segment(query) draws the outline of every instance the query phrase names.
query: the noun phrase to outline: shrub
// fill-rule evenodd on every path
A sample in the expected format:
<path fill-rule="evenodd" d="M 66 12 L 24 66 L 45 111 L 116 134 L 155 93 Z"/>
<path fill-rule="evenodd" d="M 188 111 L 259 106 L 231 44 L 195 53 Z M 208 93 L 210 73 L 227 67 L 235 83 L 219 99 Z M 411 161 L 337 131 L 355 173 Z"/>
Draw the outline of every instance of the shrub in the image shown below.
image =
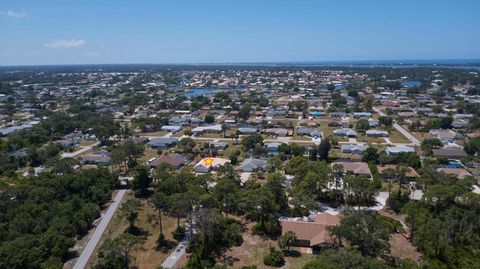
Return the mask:
<path fill-rule="evenodd" d="M 270 266 L 276 267 L 280 267 L 284 265 L 285 261 L 284 262 L 283 254 L 281 251 L 277 250 L 273 247 L 270 247 L 270 253 L 264 257 L 263 261 L 265 265 Z"/>
<path fill-rule="evenodd" d="M 185 236 L 185 228 L 181 226 L 179 226 L 173 233 L 173 238 L 178 241 L 184 240 L 183 239 Z"/>
<path fill-rule="evenodd" d="M 399 213 L 405 204 L 409 202 L 409 193 L 404 193 L 400 195 L 400 197 L 397 195 L 390 195 L 386 202 L 386 203 L 394 212 Z"/>

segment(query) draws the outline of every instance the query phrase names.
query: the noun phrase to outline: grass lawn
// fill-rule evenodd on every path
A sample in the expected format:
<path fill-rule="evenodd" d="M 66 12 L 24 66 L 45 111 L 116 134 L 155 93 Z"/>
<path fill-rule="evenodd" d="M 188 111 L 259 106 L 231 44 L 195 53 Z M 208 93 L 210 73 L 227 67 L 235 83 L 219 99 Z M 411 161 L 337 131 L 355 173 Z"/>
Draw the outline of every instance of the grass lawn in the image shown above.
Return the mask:
<path fill-rule="evenodd" d="M 136 222 L 136 226 L 146 233 L 146 240 L 142 246 L 143 249 L 133 252 L 134 260 L 133 265 L 139 268 L 152 269 L 158 268 L 173 250 L 171 249 L 164 251 L 155 249 L 156 241 L 160 234 L 158 226 L 152 226 L 147 221 L 148 215 L 156 213 L 152 207 L 144 200 L 142 202 L 142 208 L 140 213 Z M 109 224 L 88 264 L 86 268 L 90 268 L 95 264 L 98 259 L 98 252 L 100 247 L 107 238 L 115 238 L 124 232 L 128 228 L 128 223 L 118 215 L 119 211 L 117 211 Z M 176 227 L 176 220 L 165 216 L 162 217 L 164 234 L 167 240 L 173 241 L 172 234 Z M 132 197 L 130 193 L 124 199 L 124 201 Z"/>
<path fill-rule="evenodd" d="M 427 132 L 409 132 L 419 140 L 422 141 L 428 138 L 434 138 Z"/>
<path fill-rule="evenodd" d="M 292 140 L 298 140 L 311 141 L 312 139 L 313 138 L 302 136 L 296 136 L 296 135 L 292 137 Z"/>
<path fill-rule="evenodd" d="M 328 124 L 323 124 L 319 127 L 323 134 L 324 137 L 333 136 L 333 131 L 337 129 L 340 129 L 340 127 L 330 127 L 326 125 Z M 348 139 L 344 137 L 342 137 L 336 136 L 339 142 L 343 142 L 348 141 Z"/>
<path fill-rule="evenodd" d="M 152 158 L 158 157 L 159 156 L 156 149 L 155 149 L 150 148 L 146 147 L 143 155 L 140 159 L 140 161 L 146 161 Z"/>
<path fill-rule="evenodd" d="M 242 150 L 242 146 L 240 145 L 233 145 L 232 143 L 228 143 L 229 145 L 226 149 L 225 151 L 220 151 L 218 152 L 218 156 L 222 156 L 226 158 L 229 158 L 235 151 L 240 150 L 240 151 Z"/>
<path fill-rule="evenodd" d="M 396 130 L 395 130 L 390 133 L 390 140 L 394 143 L 409 143 L 410 141 L 399 132 Z"/>
<path fill-rule="evenodd" d="M 85 141 L 81 141 L 79 144 L 79 146 L 90 146 L 98 142 L 97 140 L 83 140 Z"/>
<path fill-rule="evenodd" d="M 167 134 L 169 132 L 163 131 L 155 131 L 157 132 L 153 132 L 141 133 L 138 135 L 142 136 L 163 136 Z"/>
<path fill-rule="evenodd" d="M 233 261 L 232 268 L 240 268 L 247 265 L 256 265 L 260 269 L 273 268 L 263 264 L 263 257 L 268 254 L 270 245 L 279 249 L 276 241 L 262 239 L 261 237 L 251 234 L 249 229 L 243 234 L 244 242 L 241 246 L 232 248 L 225 253 L 223 263 L 228 260 Z M 313 256 L 309 254 L 301 254 L 301 257 L 285 257 L 286 264 L 283 268 L 296 269 L 302 268 Z M 246 227 L 251 228 L 251 224 Z"/>
<path fill-rule="evenodd" d="M 202 134 L 197 137 L 208 138 L 223 138 L 223 133 L 202 133 Z"/>
<path fill-rule="evenodd" d="M 371 144 L 378 144 L 385 143 L 385 140 L 382 138 L 378 137 L 368 137 L 365 135 L 361 134 L 357 137 L 357 141 L 361 142 L 365 142 Z"/>
<path fill-rule="evenodd" d="M 142 201 L 143 207 L 138 217 L 137 226 L 148 234 L 147 238 L 142 247 L 142 249 L 135 252 L 133 254 L 135 258 L 135 264 L 138 268 L 147 269 L 153 269 L 158 268 L 161 264 L 174 249 L 164 250 L 156 250 L 156 241 L 160 234 L 159 227 L 150 225 L 147 220 L 149 215 L 158 213 L 145 201 Z M 172 232 L 175 230 L 177 223 L 176 219 L 170 218 L 164 215 L 162 216 L 163 228 L 163 233 L 167 240 L 174 242 L 176 242 L 172 236 Z"/>

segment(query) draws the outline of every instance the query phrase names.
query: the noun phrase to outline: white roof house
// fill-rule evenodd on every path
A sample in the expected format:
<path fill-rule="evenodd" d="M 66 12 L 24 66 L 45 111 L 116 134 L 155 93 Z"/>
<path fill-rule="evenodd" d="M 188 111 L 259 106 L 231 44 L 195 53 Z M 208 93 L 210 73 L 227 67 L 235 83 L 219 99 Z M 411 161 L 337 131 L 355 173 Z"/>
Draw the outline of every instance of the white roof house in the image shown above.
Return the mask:
<path fill-rule="evenodd" d="M 224 166 L 225 164 L 230 163 L 230 160 L 221 158 L 208 157 L 201 159 L 194 167 L 194 171 L 198 173 L 207 173 L 213 170 L 217 170 L 220 166 Z M 208 164 L 208 159 L 211 159 L 211 164 Z"/>
<path fill-rule="evenodd" d="M 367 136 L 372 137 L 388 137 L 389 135 L 390 134 L 386 131 L 382 130 L 367 130 L 366 133 Z"/>
<path fill-rule="evenodd" d="M 336 136 L 340 136 L 355 137 L 357 136 L 357 132 L 355 130 L 348 128 L 343 128 L 335 130 L 334 129 L 333 134 Z"/>
<path fill-rule="evenodd" d="M 341 146 L 341 149 L 342 153 L 349 153 L 359 155 L 363 154 L 363 153 L 368 147 L 368 146 L 352 144 L 345 144 Z"/>
<path fill-rule="evenodd" d="M 387 154 L 392 155 L 402 153 L 415 153 L 415 149 L 412 147 L 401 145 L 400 146 L 388 147 L 385 150 Z"/>
<path fill-rule="evenodd" d="M 173 132 L 177 132 L 181 130 L 182 130 L 183 127 L 180 125 L 165 125 L 161 127 L 161 130 L 164 131 Z"/>
<path fill-rule="evenodd" d="M 241 165 L 241 170 L 244 172 L 252 172 L 265 171 L 266 169 L 267 161 L 262 159 L 248 158 L 243 161 Z"/>
<path fill-rule="evenodd" d="M 218 125 L 200 126 L 199 126 L 193 129 L 192 130 L 193 133 L 213 132 L 221 132 L 222 130 L 222 125 L 220 124 L 216 124 Z"/>

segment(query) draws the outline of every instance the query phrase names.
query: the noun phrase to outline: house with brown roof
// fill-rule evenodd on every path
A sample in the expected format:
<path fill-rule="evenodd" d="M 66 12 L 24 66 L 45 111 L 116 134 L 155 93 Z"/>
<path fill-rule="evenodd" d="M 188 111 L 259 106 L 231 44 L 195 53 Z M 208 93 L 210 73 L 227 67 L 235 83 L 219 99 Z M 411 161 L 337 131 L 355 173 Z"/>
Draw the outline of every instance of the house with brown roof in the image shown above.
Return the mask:
<path fill-rule="evenodd" d="M 435 171 L 440 172 L 441 172 L 452 175 L 459 179 L 463 179 L 470 176 L 473 176 L 470 172 L 463 168 L 458 168 L 442 167 L 444 168 L 439 168 Z"/>
<path fill-rule="evenodd" d="M 331 164 L 332 168 L 335 164 L 337 164 L 341 165 L 345 174 L 352 174 L 365 177 L 372 178 L 371 172 L 369 168 L 367 163 L 363 162 L 335 162 Z"/>
<path fill-rule="evenodd" d="M 464 150 L 458 148 L 448 147 L 449 148 L 433 149 L 432 148 L 433 155 L 436 157 L 455 158 L 458 158 L 467 157 L 467 155 Z"/>
<path fill-rule="evenodd" d="M 338 216 L 325 213 L 321 213 L 316 216 L 314 221 L 311 222 L 307 221 L 301 221 L 289 220 L 281 221 L 282 235 L 290 231 L 294 232 L 297 238 L 295 244 L 298 248 L 299 246 L 303 252 L 312 253 L 315 248 L 320 246 L 329 244 L 330 239 L 330 235 L 328 231 L 327 227 L 337 225 L 339 224 L 340 220 Z"/>
<path fill-rule="evenodd" d="M 162 155 L 156 158 L 152 161 L 148 163 L 148 166 L 153 169 L 160 165 L 164 163 L 169 164 L 176 168 L 177 169 L 181 168 L 182 166 L 188 163 L 188 159 L 186 156 L 179 154 L 174 153 L 172 154 Z"/>
<path fill-rule="evenodd" d="M 385 172 L 389 169 L 397 169 L 398 166 L 396 165 L 379 165 L 378 164 L 377 169 L 379 173 L 383 178 L 388 179 L 388 173 Z M 410 179 L 414 179 L 419 177 L 419 175 L 414 168 L 410 167 L 405 167 L 407 168 L 405 176 Z"/>

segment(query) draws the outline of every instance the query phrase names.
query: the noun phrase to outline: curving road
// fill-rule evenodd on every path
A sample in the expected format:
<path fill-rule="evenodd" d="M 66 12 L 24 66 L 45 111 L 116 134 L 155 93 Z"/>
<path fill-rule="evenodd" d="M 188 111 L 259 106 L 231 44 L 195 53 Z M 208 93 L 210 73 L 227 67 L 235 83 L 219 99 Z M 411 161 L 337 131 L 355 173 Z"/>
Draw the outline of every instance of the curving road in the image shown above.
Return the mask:
<path fill-rule="evenodd" d="M 125 195 L 127 191 L 126 189 L 122 189 L 117 193 L 105 214 L 101 217 L 102 219 L 98 226 L 96 228 L 93 234 L 87 243 L 81 254 L 75 263 L 73 269 L 83 269 L 86 265 L 95 249 L 102 235 L 106 229 L 108 225 L 119 205 Z"/>

